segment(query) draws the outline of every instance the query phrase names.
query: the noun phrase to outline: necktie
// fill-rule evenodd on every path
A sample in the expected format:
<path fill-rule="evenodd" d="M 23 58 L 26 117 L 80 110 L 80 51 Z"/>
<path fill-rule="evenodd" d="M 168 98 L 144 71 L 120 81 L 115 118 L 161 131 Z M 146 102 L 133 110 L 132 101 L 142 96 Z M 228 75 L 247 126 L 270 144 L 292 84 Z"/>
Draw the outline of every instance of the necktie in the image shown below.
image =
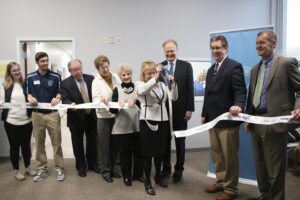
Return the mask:
<path fill-rule="evenodd" d="M 79 83 L 80 87 L 80 92 L 82 96 L 84 103 L 89 103 L 89 98 L 87 94 L 87 92 L 84 86 L 83 80 L 81 78 L 79 81 L 80 85 Z M 91 109 L 85 109 L 87 114 L 89 114 L 91 111 Z"/>
<path fill-rule="evenodd" d="M 173 67 L 174 63 L 172 62 L 170 62 L 170 67 L 168 71 L 168 74 L 174 76 L 174 72 Z M 171 86 L 172 82 L 168 80 L 168 87 L 171 91 Z"/>
<path fill-rule="evenodd" d="M 217 63 L 216 62 L 213 72 L 213 79 L 214 79 L 218 71 L 219 64 Z"/>
<path fill-rule="evenodd" d="M 263 62 L 262 63 L 259 73 L 256 84 L 253 100 L 253 105 L 256 107 L 258 107 L 260 103 L 260 100 L 262 89 L 264 78 L 266 68 L 266 64 L 267 63 Z"/>
<path fill-rule="evenodd" d="M 172 62 L 170 62 L 170 67 L 168 72 L 170 76 L 171 74 L 173 76 L 174 73 L 173 68 L 174 63 Z"/>

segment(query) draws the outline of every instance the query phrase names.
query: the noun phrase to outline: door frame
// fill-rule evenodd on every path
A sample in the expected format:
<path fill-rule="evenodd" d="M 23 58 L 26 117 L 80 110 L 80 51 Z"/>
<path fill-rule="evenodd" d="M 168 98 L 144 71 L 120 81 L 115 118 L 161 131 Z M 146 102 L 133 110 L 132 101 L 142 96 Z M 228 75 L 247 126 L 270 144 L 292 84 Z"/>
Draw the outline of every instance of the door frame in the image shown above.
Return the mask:
<path fill-rule="evenodd" d="M 72 44 L 72 57 L 75 58 L 76 58 L 76 52 L 75 37 L 17 37 L 16 40 L 17 58 L 17 62 L 20 63 L 21 63 L 21 47 L 22 49 L 21 43 L 24 42 L 71 42 Z"/>

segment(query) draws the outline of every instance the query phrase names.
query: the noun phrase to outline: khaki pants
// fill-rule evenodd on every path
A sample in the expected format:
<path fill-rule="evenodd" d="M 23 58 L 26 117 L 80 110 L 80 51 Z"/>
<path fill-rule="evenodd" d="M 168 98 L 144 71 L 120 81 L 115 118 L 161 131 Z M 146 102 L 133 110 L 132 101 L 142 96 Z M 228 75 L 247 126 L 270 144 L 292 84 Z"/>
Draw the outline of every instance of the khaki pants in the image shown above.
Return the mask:
<path fill-rule="evenodd" d="M 63 170 L 64 165 L 63 156 L 61 145 L 61 128 L 60 117 L 58 112 L 54 112 L 47 114 L 32 112 L 33 133 L 35 137 L 36 147 L 36 153 L 37 169 L 39 170 L 43 169 L 47 169 L 47 157 L 45 147 L 46 129 L 47 129 L 51 142 L 53 149 L 53 155 L 54 159 L 55 169 L 57 171 Z"/>
<path fill-rule="evenodd" d="M 227 193 L 233 194 L 237 194 L 238 190 L 239 167 L 238 148 L 239 150 L 239 126 L 235 127 L 229 128 L 213 128 L 209 130 L 211 150 L 211 155 L 215 171 L 217 181 L 217 184 L 222 185 L 224 189 Z"/>

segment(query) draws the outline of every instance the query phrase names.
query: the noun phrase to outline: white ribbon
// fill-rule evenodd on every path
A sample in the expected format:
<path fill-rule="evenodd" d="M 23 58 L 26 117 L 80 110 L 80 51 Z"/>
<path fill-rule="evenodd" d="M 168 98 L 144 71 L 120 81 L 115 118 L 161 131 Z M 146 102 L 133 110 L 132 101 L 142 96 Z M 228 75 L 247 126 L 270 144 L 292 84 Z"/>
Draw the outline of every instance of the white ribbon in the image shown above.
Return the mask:
<path fill-rule="evenodd" d="M 107 106 L 102 102 L 100 103 L 86 103 L 74 105 L 68 104 L 58 104 L 54 106 L 51 105 L 51 103 L 40 103 L 39 102 L 37 106 L 32 106 L 28 103 L 24 104 L 19 104 L 5 103 L 0 105 L 0 110 L 3 109 L 9 109 L 15 107 L 23 108 L 38 109 L 60 110 L 73 109 L 104 109 L 109 110 L 110 108 L 117 109 L 126 109 L 135 108 L 139 109 L 136 105 L 134 106 L 129 106 L 126 102 L 123 107 L 120 106 L 118 102 L 109 102 Z M 158 130 L 158 125 L 152 125 L 146 120 L 145 120 L 148 126 L 151 130 L 156 131 Z"/>
<path fill-rule="evenodd" d="M 269 125 L 279 123 L 299 123 L 299 121 L 295 120 L 293 120 L 292 115 L 273 117 L 266 117 L 254 116 L 242 113 L 241 113 L 237 116 L 233 116 L 228 112 L 221 115 L 215 119 L 209 122 L 199 126 L 186 130 L 178 131 L 174 131 L 175 136 L 178 137 L 185 137 L 197 134 L 210 129 L 214 127 L 219 121 L 224 120 L 238 121 L 242 121 L 250 123 L 257 124 Z"/>
<path fill-rule="evenodd" d="M 32 106 L 28 103 L 24 104 L 17 104 L 5 103 L 0 105 L 0 109 L 9 109 L 15 107 L 23 108 L 40 109 L 60 110 L 73 109 L 107 109 L 111 108 L 120 109 L 124 109 L 135 108 L 135 106 L 131 107 L 127 104 L 129 103 L 125 103 L 123 107 L 120 107 L 120 106 L 118 102 L 110 102 L 108 103 L 110 104 L 106 105 L 102 102 L 100 103 L 87 103 L 74 105 L 68 104 L 58 104 L 54 106 L 51 105 L 51 103 L 38 103 L 38 105 L 36 106 Z"/>
<path fill-rule="evenodd" d="M 269 125 L 279 123 L 300 123 L 296 120 L 293 120 L 292 115 L 272 117 L 268 117 L 254 116 L 242 113 L 237 116 L 233 116 L 228 112 L 219 116 L 213 120 L 209 122 L 199 126 L 194 127 L 190 129 L 179 131 L 174 131 L 175 137 L 185 137 L 194 135 L 203 132 L 212 128 L 220 121 L 222 120 L 241 121 L 250 123 L 254 124 L 258 124 Z M 70 109 L 107 109 L 111 108 L 118 109 L 125 109 L 136 108 L 136 106 L 130 107 L 126 102 L 122 108 L 118 102 L 110 102 L 107 106 L 103 102 L 99 103 L 87 103 L 74 105 L 68 104 L 58 104 L 53 106 L 49 103 L 40 103 L 36 106 L 32 106 L 28 103 L 24 104 L 17 104 L 5 103 L 0 105 L 0 109 L 9 109 L 13 107 L 27 108 L 38 109 L 63 110 Z M 158 125 L 152 125 L 147 123 L 150 129 L 154 131 L 158 130 Z"/>

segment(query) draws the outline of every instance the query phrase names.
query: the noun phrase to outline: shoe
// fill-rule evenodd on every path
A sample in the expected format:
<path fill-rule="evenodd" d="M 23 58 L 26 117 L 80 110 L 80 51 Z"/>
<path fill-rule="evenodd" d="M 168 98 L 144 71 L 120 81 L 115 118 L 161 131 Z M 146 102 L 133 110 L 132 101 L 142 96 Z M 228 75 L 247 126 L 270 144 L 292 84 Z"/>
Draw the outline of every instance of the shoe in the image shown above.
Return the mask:
<path fill-rule="evenodd" d="M 162 170 L 161 173 L 160 177 L 163 178 L 169 177 L 171 174 L 171 170 Z"/>
<path fill-rule="evenodd" d="M 25 172 L 25 174 L 30 176 L 34 176 L 38 173 L 34 170 L 32 169 L 26 169 Z"/>
<path fill-rule="evenodd" d="M 156 194 L 151 184 L 152 183 L 145 183 L 145 190 L 147 194 L 152 195 L 156 195 Z"/>
<path fill-rule="evenodd" d="M 80 170 L 78 170 L 78 175 L 81 177 L 86 177 L 86 170 L 82 169 Z"/>
<path fill-rule="evenodd" d="M 58 171 L 57 174 L 56 180 L 59 182 L 64 181 L 65 178 L 64 173 L 63 171 Z"/>
<path fill-rule="evenodd" d="M 132 182 L 130 178 L 124 178 L 124 180 L 123 180 L 125 185 L 128 186 L 132 186 Z"/>
<path fill-rule="evenodd" d="M 180 181 L 182 177 L 182 171 L 180 170 L 175 170 L 175 172 L 174 172 L 172 177 L 173 179 L 174 184 L 175 183 Z"/>
<path fill-rule="evenodd" d="M 138 180 L 140 182 L 144 183 L 145 181 L 145 180 L 143 176 L 139 176 L 137 177 L 135 176 L 131 179 L 134 180 Z"/>
<path fill-rule="evenodd" d="M 118 172 L 113 172 L 112 175 L 112 177 L 117 178 L 121 178 L 122 177 L 120 173 Z"/>
<path fill-rule="evenodd" d="M 168 187 L 167 183 L 164 182 L 163 179 L 159 178 L 155 176 L 154 178 L 155 182 L 155 183 L 164 188 Z"/>
<path fill-rule="evenodd" d="M 16 170 L 15 177 L 17 180 L 25 180 L 25 177 L 21 172 L 17 171 Z"/>
<path fill-rule="evenodd" d="M 224 192 L 222 193 L 217 195 L 216 200 L 232 200 L 236 198 L 238 196 L 235 194 L 231 194 Z"/>
<path fill-rule="evenodd" d="M 214 185 L 209 185 L 205 188 L 205 192 L 210 193 L 215 193 L 220 192 L 224 190 L 222 186 L 221 185 L 213 184 Z"/>
<path fill-rule="evenodd" d="M 40 182 L 41 181 L 48 176 L 48 171 L 46 170 L 38 170 L 37 174 L 33 177 L 33 181 L 36 182 Z"/>
<path fill-rule="evenodd" d="M 263 197 L 265 196 L 260 195 L 262 196 L 257 197 L 253 197 L 246 199 L 249 200 L 266 200 L 268 199 Z"/>
<path fill-rule="evenodd" d="M 94 171 L 96 173 L 101 174 L 101 170 L 100 167 L 96 166 L 90 166 L 87 168 L 91 171 Z"/>
<path fill-rule="evenodd" d="M 111 183 L 113 182 L 113 180 L 111 176 L 103 176 L 103 178 L 106 182 Z"/>

